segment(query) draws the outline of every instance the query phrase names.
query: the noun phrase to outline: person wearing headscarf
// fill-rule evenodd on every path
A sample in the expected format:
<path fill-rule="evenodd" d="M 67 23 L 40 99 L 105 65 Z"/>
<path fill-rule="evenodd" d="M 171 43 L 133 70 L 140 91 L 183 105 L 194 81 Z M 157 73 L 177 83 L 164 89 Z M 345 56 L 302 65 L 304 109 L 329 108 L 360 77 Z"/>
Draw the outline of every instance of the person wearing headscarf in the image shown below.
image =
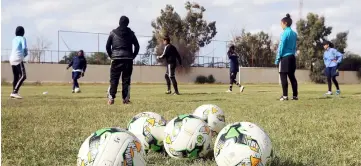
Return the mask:
<path fill-rule="evenodd" d="M 240 87 L 240 92 L 243 92 L 245 87 L 241 85 L 241 84 L 236 81 L 237 74 L 239 71 L 239 57 L 235 51 L 235 46 L 233 45 L 231 45 L 227 53 L 230 64 L 230 85 L 228 91 L 225 92 L 232 92 L 233 83 Z"/>
<path fill-rule="evenodd" d="M 24 63 L 24 58 L 28 55 L 28 51 L 26 39 L 24 36 L 25 35 L 25 31 L 23 27 L 22 26 L 18 26 L 15 31 L 15 36 L 12 41 L 12 51 L 10 56 L 9 59 L 10 64 L 12 68 L 13 76 L 13 90 L 11 94 L 10 95 L 11 98 L 18 99 L 22 99 L 22 98 L 19 93 L 20 88 L 25 80 L 26 80 L 26 73 Z"/>
<path fill-rule="evenodd" d="M 81 77 L 84 77 L 87 66 L 87 62 L 85 56 L 84 57 L 84 52 L 85 51 L 81 50 L 77 53 L 77 55 L 73 57 L 73 58 L 69 63 L 67 67 L 68 70 L 71 66 L 73 68 L 72 72 L 72 76 L 73 84 L 72 93 L 79 93 L 80 91 L 80 89 L 78 81 Z"/>

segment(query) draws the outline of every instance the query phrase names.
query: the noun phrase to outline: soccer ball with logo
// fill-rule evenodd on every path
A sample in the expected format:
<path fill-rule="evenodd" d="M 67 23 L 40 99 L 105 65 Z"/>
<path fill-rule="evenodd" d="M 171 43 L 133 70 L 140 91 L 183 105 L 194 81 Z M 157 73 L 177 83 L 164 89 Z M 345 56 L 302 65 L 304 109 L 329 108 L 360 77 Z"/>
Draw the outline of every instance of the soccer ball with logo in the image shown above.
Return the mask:
<path fill-rule="evenodd" d="M 81 146 L 78 154 L 77 161 L 77 166 L 100 166 L 107 165 L 114 166 L 112 165 L 133 166 L 145 166 L 146 164 L 144 157 L 145 153 L 143 148 L 140 142 L 133 134 L 129 132 L 124 129 L 116 128 L 104 128 L 97 131 L 88 137 Z"/>
<path fill-rule="evenodd" d="M 194 111 L 193 115 L 198 117 L 205 121 L 207 123 L 214 134 L 212 135 L 216 135 L 224 126 L 225 128 L 225 118 L 224 113 L 222 110 L 222 109 L 215 105 L 211 104 L 205 104 L 200 106 Z"/>
<path fill-rule="evenodd" d="M 152 150 L 156 152 L 159 152 L 163 150 L 163 141 L 164 129 L 167 123 L 167 121 L 160 115 L 156 113 L 150 112 L 144 112 L 138 114 L 132 118 L 132 119 L 128 124 L 128 131 L 132 132 L 141 142 L 144 146 L 145 151 Z"/>
<path fill-rule="evenodd" d="M 264 130 L 258 126 L 252 123 L 248 122 L 238 122 L 228 125 L 222 129 L 217 137 L 214 148 L 214 155 L 218 166 L 266 166 L 270 164 L 271 159 L 273 155 L 272 150 L 272 146 L 270 138 Z"/>
<path fill-rule="evenodd" d="M 197 158 L 204 157 L 210 153 L 211 149 L 211 131 L 206 123 L 202 120 L 197 117 L 190 115 L 184 114 L 186 115 L 181 115 L 173 119 L 166 125 L 165 131 L 164 147 L 168 155 L 175 158 L 189 158 L 193 159 Z"/>

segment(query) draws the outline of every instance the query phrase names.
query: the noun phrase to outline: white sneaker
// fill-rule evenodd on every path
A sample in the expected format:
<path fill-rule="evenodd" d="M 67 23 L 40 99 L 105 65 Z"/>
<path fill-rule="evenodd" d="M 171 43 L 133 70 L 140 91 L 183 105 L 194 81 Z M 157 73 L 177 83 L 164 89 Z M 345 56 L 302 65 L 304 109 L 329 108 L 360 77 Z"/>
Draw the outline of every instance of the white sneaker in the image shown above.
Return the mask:
<path fill-rule="evenodd" d="M 229 89 L 230 90 L 225 91 L 228 93 L 231 93 L 233 91 Z"/>
<path fill-rule="evenodd" d="M 323 95 L 332 95 L 334 94 L 330 91 L 328 91 L 328 92 Z"/>
<path fill-rule="evenodd" d="M 240 92 L 243 92 L 245 88 L 246 87 L 242 86 L 240 88 Z"/>
<path fill-rule="evenodd" d="M 11 93 L 10 96 L 12 98 L 18 99 L 22 99 L 22 97 L 17 93 Z"/>
<path fill-rule="evenodd" d="M 75 88 L 74 92 L 75 90 L 75 93 L 80 93 L 81 92 L 80 88 Z"/>

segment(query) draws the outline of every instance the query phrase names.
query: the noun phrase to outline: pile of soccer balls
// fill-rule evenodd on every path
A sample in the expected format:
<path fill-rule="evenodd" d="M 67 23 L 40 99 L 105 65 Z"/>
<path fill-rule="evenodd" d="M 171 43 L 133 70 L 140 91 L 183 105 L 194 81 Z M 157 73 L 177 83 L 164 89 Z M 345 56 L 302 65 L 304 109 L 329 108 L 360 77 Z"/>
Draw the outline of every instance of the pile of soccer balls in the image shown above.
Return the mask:
<path fill-rule="evenodd" d="M 141 166 L 146 165 L 145 155 L 150 151 L 159 152 L 165 151 L 170 157 L 177 158 L 187 158 L 194 159 L 207 157 L 213 148 L 214 155 L 216 162 L 219 166 L 261 166 L 268 165 L 272 156 L 272 149 L 271 140 L 261 127 L 249 122 L 239 122 L 230 124 L 226 126 L 224 113 L 217 105 L 207 104 L 199 107 L 191 114 L 180 115 L 167 122 L 161 115 L 151 112 L 144 112 L 134 116 L 128 124 L 127 129 L 113 128 L 106 128 L 98 130 L 87 138 L 80 148 L 77 161 L 77 166 L 113 166 L 117 165 L 128 166 Z M 214 146 L 212 148 L 212 137 L 217 136 Z"/>

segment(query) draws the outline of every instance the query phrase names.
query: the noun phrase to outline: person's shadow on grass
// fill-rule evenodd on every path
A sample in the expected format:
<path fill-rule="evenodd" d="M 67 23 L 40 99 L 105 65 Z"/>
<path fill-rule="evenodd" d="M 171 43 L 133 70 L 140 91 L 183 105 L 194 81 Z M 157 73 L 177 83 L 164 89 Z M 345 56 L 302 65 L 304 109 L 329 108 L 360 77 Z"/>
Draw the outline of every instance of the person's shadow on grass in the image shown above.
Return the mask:
<path fill-rule="evenodd" d="M 270 166 L 305 166 L 307 165 L 302 163 L 291 161 L 292 160 L 287 160 L 283 161 L 277 156 L 275 157 L 271 160 L 271 162 Z"/>

